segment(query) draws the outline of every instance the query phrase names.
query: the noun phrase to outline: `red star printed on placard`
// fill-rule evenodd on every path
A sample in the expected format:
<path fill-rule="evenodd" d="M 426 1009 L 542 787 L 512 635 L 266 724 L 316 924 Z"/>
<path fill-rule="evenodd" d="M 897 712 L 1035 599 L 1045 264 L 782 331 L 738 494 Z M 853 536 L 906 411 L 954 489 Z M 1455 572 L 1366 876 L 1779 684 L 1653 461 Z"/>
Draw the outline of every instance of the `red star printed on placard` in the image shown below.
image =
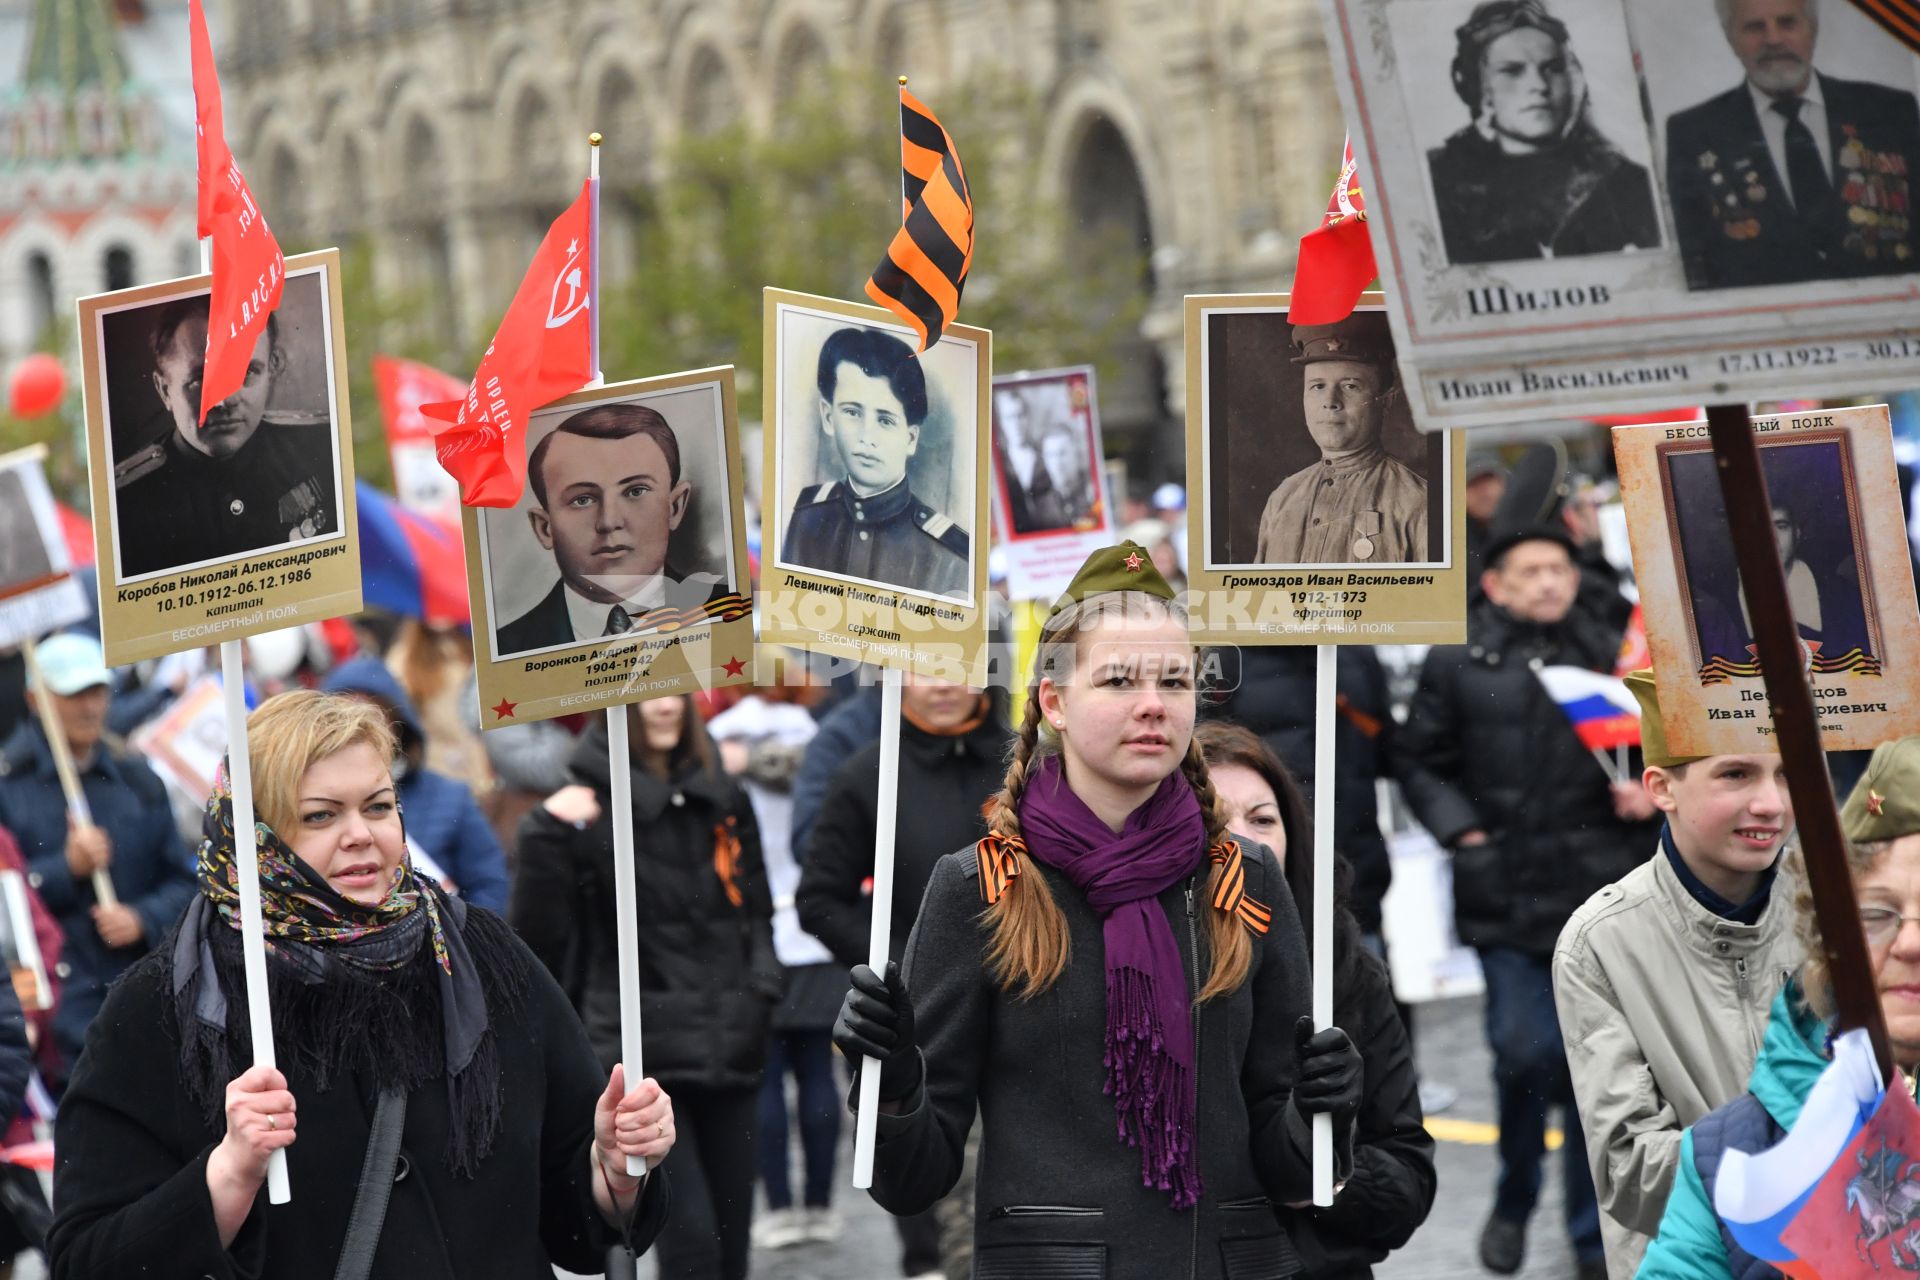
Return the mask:
<path fill-rule="evenodd" d="M 497 719 L 513 718 L 517 704 L 503 698 L 501 702 L 492 708 Z"/>
<path fill-rule="evenodd" d="M 1885 797 L 1876 791 L 1870 789 L 1867 796 L 1866 804 L 1870 815 L 1878 817 L 1883 815 Z"/>
<path fill-rule="evenodd" d="M 736 657 L 732 657 L 722 665 L 729 677 L 737 677 L 742 674 L 744 667 L 744 662 Z"/>
<path fill-rule="evenodd" d="M 1128 572 L 1140 572 L 1143 567 L 1143 559 L 1139 553 L 1134 552 L 1127 555 L 1123 561 Z"/>

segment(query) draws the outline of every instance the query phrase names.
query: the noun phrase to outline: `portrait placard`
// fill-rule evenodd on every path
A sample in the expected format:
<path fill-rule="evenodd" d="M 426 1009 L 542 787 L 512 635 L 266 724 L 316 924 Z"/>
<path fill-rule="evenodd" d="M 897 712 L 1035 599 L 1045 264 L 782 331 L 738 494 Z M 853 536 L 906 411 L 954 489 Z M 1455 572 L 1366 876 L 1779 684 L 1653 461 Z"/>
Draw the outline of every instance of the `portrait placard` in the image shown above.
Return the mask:
<path fill-rule="evenodd" d="M 768 288 L 765 292 L 765 484 L 761 641 L 976 684 L 985 683 L 987 468 L 991 334 L 970 326 L 952 325 L 932 348 L 916 356 L 917 335 L 883 309 Z"/>
<path fill-rule="evenodd" d="M 1366 191 L 1369 224 L 1415 418 L 1424 431 L 1691 403 L 1868 394 L 1920 378 L 1920 104 L 1920 60 L 1852 5 L 1795 0 L 1541 0 L 1497 7 L 1474 0 L 1321 0 L 1341 96 Z M 1765 8 L 1776 34 L 1761 39 L 1750 21 Z"/>
<path fill-rule="evenodd" d="M 754 680 L 754 644 L 745 537 L 743 464 L 738 443 L 733 369 L 722 366 L 578 391 L 533 413 L 524 436 L 528 457 L 526 490 L 512 508 L 462 508 L 482 726 L 490 728 Z"/>
<path fill-rule="evenodd" d="M 1114 541 L 1112 502 L 1106 479 L 1092 366 L 1001 376 L 993 379 L 992 500 L 1000 543 L 1005 548 L 1009 598 L 1051 602 L 1063 592 L 1089 553 Z"/>
<path fill-rule="evenodd" d="M 338 250 L 327 249 L 287 259 L 283 299 L 257 344 L 243 387 L 198 420 L 200 373 L 204 360 L 210 277 L 203 275 L 79 299 L 78 310 L 103 643 L 108 663 L 116 665 L 359 611 L 362 605 Z"/>
<path fill-rule="evenodd" d="M 1867 749 L 1920 728 L 1920 622 L 1886 406 L 1756 417 L 1753 422 L 1801 649 L 1813 686 L 1824 750 Z M 1656 683 L 1669 743 L 1678 754 L 1704 755 L 1774 751 L 1772 722 L 1706 424 L 1696 422 L 1614 428 L 1614 444 Z"/>
<path fill-rule="evenodd" d="M 1381 296 L 1373 292 L 1346 319 L 1331 325 L 1292 325 L 1286 294 L 1193 296 L 1186 298 L 1190 611 L 1196 636 L 1204 642 L 1249 644 L 1458 643 L 1465 639 L 1464 454 L 1453 434 L 1421 434 L 1409 414 Z"/>
<path fill-rule="evenodd" d="M 45 478 L 41 445 L 0 456 L 0 648 L 17 647 L 85 618 L 89 612 L 85 594 L 73 574 L 55 503 Z"/>

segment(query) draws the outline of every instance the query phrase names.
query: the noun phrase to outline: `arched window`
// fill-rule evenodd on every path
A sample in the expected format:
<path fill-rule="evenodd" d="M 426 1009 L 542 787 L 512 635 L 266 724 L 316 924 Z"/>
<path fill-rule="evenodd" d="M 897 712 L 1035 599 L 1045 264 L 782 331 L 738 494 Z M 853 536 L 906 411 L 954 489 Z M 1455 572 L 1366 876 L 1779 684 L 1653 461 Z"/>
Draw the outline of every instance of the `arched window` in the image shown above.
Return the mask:
<path fill-rule="evenodd" d="M 720 132 L 734 123 L 741 115 L 738 91 L 724 61 L 714 49 L 707 47 L 700 50 L 692 62 L 686 86 L 684 126 L 687 134 L 697 136 Z"/>
<path fill-rule="evenodd" d="M 114 244 L 105 250 L 103 266 L 104 287 L 108 292 L 130 288 L 136 283 L 133 255 L 125 245 Z"/>
<path fill-rule="evenodd" d="M 1086 279 L 1101 282 L 1114 292 L 1099 305 L 1113 311 L 1150 305 L 1155 289 L 1152 228 L 1142 174 L 1129 144 L 1111 120 L 1101 115 L 1088 123 L 1067 164 L 1068 241 L 1064 254 Z M 1140 333 L 1117 345 L 1117 373 L 1100 387 L 1102 417 L 1114 453 L 1125 455 L 1152 448 L 1153 431 L 1165 421 L 1165 373 L 1158 347 Z"/>
<path fill-rule="evenodd" d="M 36 251 L 27 256 L 27 270 L 30 299 L 30 339 L 36 342 L 53 320 L 56 308 L 52 262 L 47 253 Z"/>

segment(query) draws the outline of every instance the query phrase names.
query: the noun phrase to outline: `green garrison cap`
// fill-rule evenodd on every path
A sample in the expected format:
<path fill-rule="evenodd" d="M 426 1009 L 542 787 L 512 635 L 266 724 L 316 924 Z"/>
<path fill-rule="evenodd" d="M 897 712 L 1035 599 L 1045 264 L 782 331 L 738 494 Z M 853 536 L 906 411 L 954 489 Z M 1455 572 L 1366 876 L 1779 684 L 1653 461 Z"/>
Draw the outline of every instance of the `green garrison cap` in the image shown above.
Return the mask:
<path fill-rule="evenodd" d="M 1866 770 L 1850 794 L 1841 812 L 1843 831 L 1848 840 L 1856 843 L 1889 840 L 1920 831 L 1920 734 L 1886 742 L 1875 748 Z"/>
<path fill-rule="evenodd" d="M 1096 595 L 1129 591 L 1144 592 L 1170 602 L 1176 599 L 1176 593 L 1154 565 L 1146 549 L 1131 540 L 1103 548 L 1091 553 L 1049 612 L 1049 620 L 1069 605 Z"/>
<path fill-rule="evenodd" d="M 1652 669 L 1644 669 L 1627 674 L 1623 681 L 1639 702 L 1641 709 L 1641 742 L 1643 761 L 1649 766 L 1669 768 L 1687 764 L 1705 757 L 1675 755 L 1669 749 Z"/>
<path fill-rule="evenodd" d="M 1331 324 L 1296 326 L 1292 332 L 1291 343 L 1298 353 L 1291 358 L 1294 364 L 1303 364 L 1333 360 L 1344 360 L 1391 366 L 1395 358 L 1390 341 L 1376 314 L 1362 313 Z"/>

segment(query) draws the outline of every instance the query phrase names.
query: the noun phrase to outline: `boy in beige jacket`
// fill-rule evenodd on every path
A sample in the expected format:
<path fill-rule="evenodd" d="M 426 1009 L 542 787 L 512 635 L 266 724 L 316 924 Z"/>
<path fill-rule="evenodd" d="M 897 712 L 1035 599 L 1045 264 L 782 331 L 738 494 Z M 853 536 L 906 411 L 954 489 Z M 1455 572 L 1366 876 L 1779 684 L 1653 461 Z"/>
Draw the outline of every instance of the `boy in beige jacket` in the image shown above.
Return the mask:
<path fill-rule="evenodd" d="M 1642 706 L 1643 784 L 1668 821 L 1655 857 L 1584 903 L 1561 932 L 1552 966 L 1556 1002 L 1600 1208 L 1610 1280 L 1631 1278 L 1658 1226 L 1676 1170 L 1683 1128 L 1743 1092 L 1761 1043 L 1771 1001 L 1800 958 L 1792 933 L 1790 894 L 1774 891 L 1775 870 L 1794 818 L 1778 755 L 1677 756 L 1669 752 L 1650 670 L 1625 678 Z"/>

